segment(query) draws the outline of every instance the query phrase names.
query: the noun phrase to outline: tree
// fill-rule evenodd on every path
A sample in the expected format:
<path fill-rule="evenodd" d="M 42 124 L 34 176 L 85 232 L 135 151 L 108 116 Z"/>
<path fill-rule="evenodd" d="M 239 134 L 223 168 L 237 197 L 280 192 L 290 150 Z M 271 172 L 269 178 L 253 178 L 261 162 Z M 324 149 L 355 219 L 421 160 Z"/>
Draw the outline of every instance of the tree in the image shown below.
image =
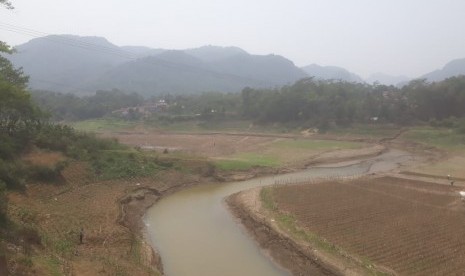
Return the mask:
<path fill-rule="evenodd" d="M 2 132 L 13 137 L 20 132 L 32 130 L 38 125 L 41 117 L 39 111 L 31 101 L 30 95 L 26 90 L 28 79 L 21 69 L 15 69 L 9 60 L 2 56 L 0 56 L 0 128 Z M 13 51 L 6 43 L 0 42 L 0 53 L 11 54 Z"/>
<path fill-rule="evenodd" d="M 14 8 L 9 0 L 0 0 L 0 5 L 2 5 L 8 9 L 14 9 Z"/>

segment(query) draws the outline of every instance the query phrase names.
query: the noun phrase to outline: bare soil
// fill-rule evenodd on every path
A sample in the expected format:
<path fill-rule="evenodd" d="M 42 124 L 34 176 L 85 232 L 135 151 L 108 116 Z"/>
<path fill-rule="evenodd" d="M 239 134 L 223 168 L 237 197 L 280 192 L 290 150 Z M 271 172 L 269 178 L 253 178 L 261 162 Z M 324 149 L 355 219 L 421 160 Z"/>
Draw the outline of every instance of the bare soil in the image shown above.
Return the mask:
<path fill-rule="evenodd" d="M 137 178 L 124 180 L 98 181 L 90 175 L 85 163 L 73 163 L 63 171 L 64 183 L 57 185 L 49 185 L 41 183 L 29 184 L 26 193 L 10 193 L 9 215 L 18 223 L 32 225 L 42 237 L 42 245 L 34 246 L 34 266 L 28 269 L 33 275 L 50 275 L 56 272 L 66 275 L 160 275 L 162 268 L 160 259 L 145 238 L 142 218 L 146 210 L 162 196 L 187 186 L 211 181 L 196 174 L 187 174 L 174 171 L 167 171 L 149 178 Z M 79 243 L 79 232 L 82 227 L 84 231 L 83 245 Z M 13 260 L 9 268 L 13 269 L 20 260 Z M 13 276 L 19 270 L 10 271 Z M 14 250 L 23 251 L 22 247 Z"/>
<path fill-rule="evenodd" d="M 109 132 L 102 135 L 104 137 L 108 137 L 115 138 L 122 143 L 133 146 L 137 146 L 145 149 L 161 151 L 168 148 L 168 151 L 178 151 L 199 156 L 210 157 L 218 157 L 233 154 L 239 151 L 255 151 L 278 139 L 283 137 L 274 135 L 234 134 L 215 133 L 203 134 L 191 134 L 173 133 L 154 131 L 148 131 L 144 132 L 133 133 L 127 132 Z"/>
<path fill-rule="evenodd" d="M 38 252 L 32 271 L 34 275 L 49 275 L 57 269 L 61 274 L 74 275 L 157 275 L 162 273 L 161 260 L 144 238 L 143 216 L 147 208 L 166 195 L 188 186 L 219 180 L 243 180 L 265 174 L 282 173 L 298 169 L 310 164 L 321 164 L 356 159 L 380 154 L 385 148 L 381 144 L 359 149 L 322 152 L 281 168 L 254 168 L 245 172 L 233 172 L 228 175 L 217 175 L 215 180 L 204 176 L 212 175 L 208 166 L 196 158 L 185 160 L 187 166 L 193 170 L 190 174 L 173 171 L 165 172 L 150 178 L 140 178 L 112 181 L 98 181 L 90 175 L 85 163 L 73 163 L 63 171 L 63 183 L 59 185 L 29 184 L 26 193 L 13 193 L 9 195 L 10 203 L 9 212 L 17 223 L 34 225 L 43 238 L 43 246 L 35 246 L 33 250 Z M 219 157 L 245 151 L 260 152 L 277 139 L 294 139 L 294 136 L 283 135 L 222 133 L 198 134 L 183 134 L 143 131 L 136 132 L 105 133 L 103 136 L 116 138 L 123 143 L 148 149 L 162 151 L 166 148 L 171 152 L 178 151 L 189 155 L 211 158 Z M 256 226 L 256 235 L 261 244 L 270 249 L 285 248 L 276 259 L 287 259 L 289 264 L 295 265 L 294 259 L 301 263 L 296 273 L 305 273 L 308 260 L 312 259 L 311 265 L 316 273 L 327 275 L 340 272 L 340 267 L 323 267 L 319 260 L 329 258 L 318 254 L 280 234 L 269 239 L 266 237 L 275 233 L 268 226 L 260 225 L 258 219 L 250 218 L 250 225 Z M 45 152 L 35 152 L 23 158 L 35 164 L 52 165 L 64 159 L 60 154 Z M 350 262 L 343 264 L 343 273 L 356 272 L 355 267 Z M 240 206 L 235 209 L 243 218 L 247 217 L 248 211 Z M 79 231 L 84 228 L 84 243 L 79 245 Z M 296 253 L 296 248 L 305 253 Z"/>
<path fill-rule="evenodd" d="M 326 241 L 339 251 L 345 254 L 362 268 L 373 268 L 384 273 L 400 275 L 458 275 L 464 272 L 465 248 L 463 241 L 465 234 L 465 203 L 460 198 L 458 191 L 462 188 L 454 186 L 386 176 L 387 177 L 368 178 L 351 181 L 333 181 L 299 185 L 281 186 L 273 188 L 273 196 L 278 212 L 293 217 L 300 228 Z M 255 213 L 257 208 L 247 204 L 247 195 L 236 196 L 230 201 L 235 202 L 234 207 L 243 211 L 235 213 L 249 220 Z M 271 215 L 256 220 L 257 224 L 270 221 Z M 303 246 L 307 243 L 293 237 L 292 241 Z M 256 234 L 258 241 L 268 239 Z M 299 268 L 300 260 L 290 266 Z M 256 198 L 251 201 L 257 201 L 258 192 L 252 192 Z M 295 276 L 302 272 L 293 271 Z M 252 227 L 260 229 L 259 224 Z M 250 207 L 236 207 L 245 205 Z M 284 256 L 284 263 L 288 262 Z M 329 262 L 330 267 L 335 265 Z M 267 235 L 272 237 L 275 233 Z"/>
<path fill-rule="evenodd" d="M 264 250 L 280 265 L 291 272 L 294 275 L 360 275 L 360 270 L 356 267 L 350 264 L 349 260 L 342 260 L 321 252 L 298 240 L 293 239 L 289 234 L 279 228 L 268 212 L 262 208 L 259 194 L 261 189 L 257 188 L 235 194 L 227 198 L 226 202 L 233 213 L 240 221 L 261 247 Z"/>

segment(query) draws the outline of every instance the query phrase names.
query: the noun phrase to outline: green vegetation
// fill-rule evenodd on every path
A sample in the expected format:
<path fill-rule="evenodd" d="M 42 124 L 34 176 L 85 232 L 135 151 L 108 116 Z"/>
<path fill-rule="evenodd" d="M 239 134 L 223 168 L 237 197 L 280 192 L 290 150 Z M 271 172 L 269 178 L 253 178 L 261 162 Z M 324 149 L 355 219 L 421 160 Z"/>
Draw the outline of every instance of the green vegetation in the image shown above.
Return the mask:
<path fill-rule="evenodd" d="M 279 148 L 292 149 L 315 150 L 320 150 L 341 149 L 355 149 L 360 148 L 363 144 L 355 142 L 340 141 L 324 140 L 287 140 L 283 141 L 278 141 L 272 145 Z"/>
<path fill-rule="evenodd" d="M 75 252 L 76 242 L 76 233 L 58 233 L 52 238 L 48 237 L 38 228 L 37 213 L 15 205 L 8 208 L 7 194 L 8 190 L 24 191 L 27 183 L 50 183 L 63 184 L 61 172 L 70 162 L 79 161 L 89 164 L 96 178 L 104 179 L 123 178 L 153 175 L 162 169 L 175 166 L 174 161 L 159 160 L 156 155 L 148 154 L 131 149 L 112 139 L 101 139 L 92 134 L 83 133 L 65 125 L 50 123 L 44 112 L 36 106 L 26 88 L 28 79 L 21 70 L 13 68 L 11 64 L 3 55 L 14 52 L 5 44 L 0 42 L 0 113 L 0 256 L 19 265 L 15 273 L 19 275 L 28 275 L 32 273 L 34 258 L 34 248 L 46 248 L 46 252 L 41 252 L 51 258 L 40 257 L 37 261 L 42 264 L 51 275 L 67 274 L 65 261 Z M 130 103 L 126 95 L 100 92 L 90 100 L 98 102 L 102 106 L 92 106 L 97 113 L 102 107 L 103 113 L 113 109 L 117 104 L 107 106 L 109 99 L 118 99 L 119 105 Z M 37 152 L 55 154 L 58 158 L 50 157 L 52 161 L 43 163 L 27 158 L 28 154 L 33 155 Z"/>
<path fill-rule="evenodd" d="M 227 171 L 238 170 L 247 170 L 254 167 L 279 167 L 286 163 L 302 159 L 302 160 L 313 154 L 315 155 L 322 152 L 340 149 L 357 149 L 362 147 L 363 143 L 342 141 L 321 140 L 299 139 L 292 140 L 290 139 L 272 141 L 261 152 L 246 152 L 238 153 L 216 159 L 213 163 L 221 170 Z"/>
<path fill-rule="evenodd" d="M 229 157 L 230 159 L 215 160 L 214 164 L 221 170 L 226 170 L 224 171 L 233 170 L 246 170 L 256 166 L 267 167 L 275 167 L 281 164 L 280 160 L 276 157 L 271 155 L 255 153 L 240 153 Z"/>
<path fill-rule="evenodd" d="M 173 165 L 169 162 L 159 162 L 156 157 L 151 157 L 145 154 L 135 151 L 128 150 L 126 151 L 102 151 L 98 156 L 94 155 L 89 160 L 96 175 L 103 179 L 125 178 L 130 177 L 155 175 L 154 174 L 163 167 L 170 167 Z"/>
<path fill-rule="evenodd" d="M 50 113 L 53 120 L 58 121 L 65 120 L 69 121 L 80 120 L 84 120 L 94 118 L 100 118 L 114 111 L 124 107 L 130 107 L 142 104 L 144 101 L 142 97 L 136 93 L 126 94 L 118 90 L 114 90 L 110 91 L 97 91 L 95 95 L 89 96 L 79 97 L 72 94 L 66 94 L 44 91 L 32 91 L 32 97 L 34 102 L 43 110 Z M 137 115 L 130 118 L 133 119 L 137 119 Z"/>
<path fill-rule="evenodd" d="M 368 138 L 377 139 L 381 138 L 392 137 L 396 135 L 400 130 L 402 128 L 396 125 L 382 124 L 383 125 L 373 124 L 353 124 L 348 127 L 335 127 L 328 130 L 329 134 L 344 136 L 354 136 L 364 138 Z"/>
<path fill-rule="evenodd" d="M 273 188 L 272 186 L 270 187 L 263 187 L 260 191 L 260 196 L 263 206 L 267 209 L 273 211 L 277 211 L 277 206 L 273 197 Z"/>
<path fill-rule="evenodd" d="M 2 181 L 0 179 L 0 229 L 5 227 L 6 225 L 7 219 L 6 215 L 7 207 L 7 193 L 6 195 L 7 188 L 6 184 Z M 1 255 L 1 251 L 0 249 L 0 253 Z"/>
<path fill-rule="evenodd" d="M 326 81 L 307 78 L 280 89 L 258 89 L 244 88 L 241 94 L 211 92 L 198 95 L 166 95 L 144 99 L 136 94 L 125 94 L 120 91 L 98 91 L 95 95 L 81 98 L 68 94 L 66 95 L 48 92 L 35 92 L 33 99 L 52 114 L 54 120 L 78 120 L 111 117 L 134 122 L 144 122 L 149 125 L 169 130 L 184 131 L 202 131 L 245 129 L 254 124 L 252 131 L 261 125 L 260 131 L 285 132 L 315 128 L 321 133 L 328 132 L 339 135 L 351 134 L 368 136 L 374 138 L 390 136 L 402 125 L 416 125 L 420 123 L 429 123 L 433 126 L 453 127 L 465 133 L 465 122 L 456 120 L 465 116 L 465 76 L 453 77 L 437 83 L 428 83 L 423 80 L 415 80 L 401 88 L 382 85 L 372 85 L 339 81 Z M 110 128 L 130 127 L 125 123 L 106 119 L 102 121 L 90 121 L 76 127 L 92 131 L 106 128 L 105 123 L 110 123 Z M 248 122 L 248 125 L 230 123 L 239 121 Z"/>
<path fill-rule="evenodd" d="M 448 128 L 419 127 L 415 127 L 406 132 L 403 136 L 403 138 L 412 141 L 421 143 L 429 146 L 433 146 L 439 148 L 447 150 L 465 150 L 465 134 L 463 134 Z"/>
<path fill-rule="evenodd" d="M 108 130 L 109 131 L 113 131 L 125 129 L 130 129 L 135 127 L 138 123 L 134 121 L 130 121 L 124 120 L 118 118 L 106 117 L 107 118 L 92 119 L 70 123 L 71 126 L 77 130 L 87 132 L 96 132 Z"/>
<path fill-rule="evenodd" d="M 283 123 L 298 122 L 303 126 L 312 127 L 325 131 L 336 126 L 346 126 L 355 123 L 370 123 L 374 124 L 393 123 L 400 125 L 411 124 L 421 121 L 426 122 L 433 120 L 443 120 L 454 116 L 458 118 L 465 116 L 465 96 L 465 76 L 453 77 L 437 83 L 428 83 L 424 80 L 417 80 L 412 82 L 400 89 L 392 86 L 359 84 L 339 81 L 322 81 L 309 78 L 301 80 L 290 86 L 286 86 L 280 89 L 255 89 L 247 88 L 242 91 L 242 114 L 245 118 L 257 120 L 263 122 L 279 122 Z"/>

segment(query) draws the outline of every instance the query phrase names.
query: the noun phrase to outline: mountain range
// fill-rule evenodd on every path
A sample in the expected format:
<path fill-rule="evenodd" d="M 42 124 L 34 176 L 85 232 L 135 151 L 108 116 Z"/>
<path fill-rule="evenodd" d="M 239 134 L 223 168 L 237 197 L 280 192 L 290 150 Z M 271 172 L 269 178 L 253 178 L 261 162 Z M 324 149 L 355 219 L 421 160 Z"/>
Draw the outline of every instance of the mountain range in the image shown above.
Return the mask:
<path fill-rule="evenodd" d="M 379 83 L 390 85 L 408 82 L 408 77 L 376 74 L 365 80 L 359 76 L 343 68 L 334 66 L 322 66 L 313 64 L 299 68 L 290 60 L 278 55 L 253 55 L 237 47 L 204 46 L 197 48 L 182 50 L 155 49 L 142 46 L 117 46 L 102 37 L 83 37 L 71 35 L 51 35 L 46 37 L 36 38 L 16 47 L 17 53 L 8 57 L 16 67 L 22 67 L 25 73 L 30 76 L 30 88 L 35 89 L 68 92 L 76 94 L 93 94 L 97 90 L 110 90 L 114 89 L 146 95 L 198 93 L 208 91 L 237 92 L 248 86 L 255 88 L 270 88 L 290 84 L 302 78 L 311 76 L 317 79 L 327 79 L 357 82 Z M 465 74 L 465 59 L 451 61 L 443 69 L 421 76 L 431 81 L 437 81 L 454 75 Z"/>
<path fill-rule="evenodd" d="M 321 66 L 316 64 L 312 64 L 301 68 L 310 76 L 314 76 L 316 79 L 329 80 L 341 80 L 351 82 L 363 82 L 363 79 L 359 76 L 343 68 L 335 66 Z"/>
<path fill-rule="evenodd" d="M 303 70 L 295 66 L 290 60 L 278 55 L 252 55 L 237 47 L 228 47 L 206 46 L 194 49 L 177 50 L 152 49 L 147 47 L 131 46 L 119 47 L 100 37 L 82 37 L 67 35 L 53 35 L 48 37 L 37 38 L 16 47 L 17 53 L 9 57 L 13 64 L 18 67 L 22 67 L 25 73 L 30 75 L 30 87 L 34 89 L 68 92 L 79 94 L 90 94 L 97 90 L 105 90 L 118 89 L 130 92 L 137 92 L 144 95 L 192 93 L 207 91 L 237 92 L 247 86 L 268 88 L 288 84 L 307 76 Z"/>
<path fill-rule="evenodd" d="M 448 63 L 441 69 L 431 72 L 420 77 L 426 79 L 430 81 L 440 81 L 452 76 L 465 75 L 465 58 L 461 58 L 463 59 L 457 59 L 453 60 Z"/>

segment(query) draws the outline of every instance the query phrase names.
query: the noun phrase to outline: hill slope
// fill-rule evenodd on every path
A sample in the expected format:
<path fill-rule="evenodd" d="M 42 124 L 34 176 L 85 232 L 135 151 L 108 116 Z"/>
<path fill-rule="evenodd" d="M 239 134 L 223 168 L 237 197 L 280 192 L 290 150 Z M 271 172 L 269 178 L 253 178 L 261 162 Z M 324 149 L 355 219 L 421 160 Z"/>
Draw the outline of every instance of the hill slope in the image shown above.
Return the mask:
<path fill-rule="evenodd" d="M 317 78 L 315 79 L 330 80 L 341 80 L 351 82 L 363 82 L 363 79 L 359 76 L 343 68 L 334 66 L 321 66 L 316 64 L 312 64 L 301 68 L 310 76 Z"/>
<path fill-rule="evenodd" d="M 425 78 L 430 81 L 440 81 L 453 76 L 464 75 L 465 75 L 465 58 L 461 59 L 456 59 L 451 61 L 444 66 L 443 69 L 436 70 L 420 77 L 421 78 Z"/>
<path fill-rule="evenodd" d="M 25 73 L 31 76 L 30 88 L 80 94 L 90 94 L 99 89 L 117 89 L 149 95 L 154 95 L 164 93 L 194 93 L 204 91 L 215 91 L 236 92 L 248 86 L 257 88 L 288 84 L 307 76 L 304 72 L 287 59 L 276 55 L 251 55 L 238 47 L 226 47 L 206 46 L 194 49 L 180 50 L 172 50 L 156 49 L 140 46 L 129 46 L 119 47 L 100 37 L 83 37 L 67 35 L 55 35 L 34 39 L 17 47 L 18 53 L 12 56 L 11 60 L 15 66 L 23 67 Z"/>
<path fill-rule="evenodd" d="M 91 81 L 95 76 L 100 74 L 113 67 L 128 60 L 127 54 L 118 47 L 108 42 L 106 39 L 97 37 L 82 37 L 67 35 L 53 35 L 34 39 L 22 45 L 16 46 L 18 53 L 8 57 L 16 67 L 23 67 L 24 72 L 30 76 L 30 87 L 35 89 L 54 90 L 63 90 L 67 92 L 73 92 L 82 88 L 82 83 Z"/>

